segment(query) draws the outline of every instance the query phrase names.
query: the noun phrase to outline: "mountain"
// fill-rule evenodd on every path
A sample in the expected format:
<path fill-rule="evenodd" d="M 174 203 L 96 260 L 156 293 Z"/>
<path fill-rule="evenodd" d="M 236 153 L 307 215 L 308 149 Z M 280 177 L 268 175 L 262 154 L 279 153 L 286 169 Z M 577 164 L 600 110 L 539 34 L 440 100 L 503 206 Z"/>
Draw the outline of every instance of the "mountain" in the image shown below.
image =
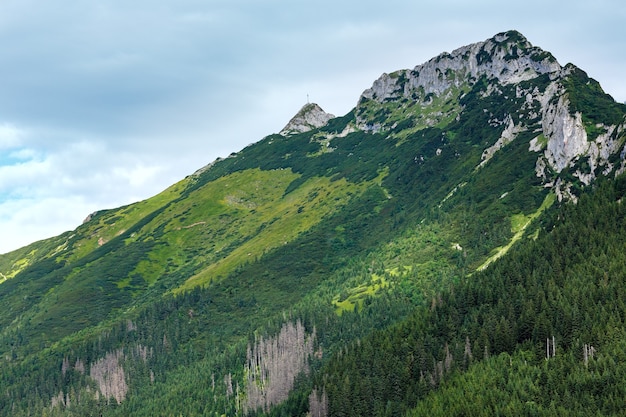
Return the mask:
<path fill-rule="evenodd" d="M 384 415 L 433 413 L 466 386 L 473 400 L 454 402 L 458 415 L 495 412 L 549 414 L 571 405 L 580 413 L 618 413 L 625 349 L 623 341 L 623 227 L 626 107 L 604 93 L 598 83 L 572 64 L 561 66 L 552 54 L 530 44 L 519 32 L 510 31 L 436 57 L 412 69 L 384 74 L 359 97 L 354 109 L 340 118 L 327 114 L 317 104 L 307 103 L 278 134 L 270 135 L 224 159 L 218 159 L 151 198 L 124 207 L 92 213 L 77 229 L 0 256 L 0 384 L 3 388 L 0 415 Z M 601 391 L 602 381 L 609 381 L 617 388 Z M 519 370 L 519 378 L 510 374 L 507 364 Z M 482 384 L 491 378 L 511 384 Z"/>

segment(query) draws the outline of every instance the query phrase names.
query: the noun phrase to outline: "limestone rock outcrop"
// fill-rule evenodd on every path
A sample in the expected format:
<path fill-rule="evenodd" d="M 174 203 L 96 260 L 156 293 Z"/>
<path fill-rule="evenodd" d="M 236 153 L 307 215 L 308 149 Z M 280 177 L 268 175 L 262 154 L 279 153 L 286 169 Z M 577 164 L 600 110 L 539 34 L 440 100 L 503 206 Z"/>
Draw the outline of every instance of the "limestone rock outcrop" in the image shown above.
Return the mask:
<path fill-rule="evenodd" d="M 437 98 L 441 102 L 459 99 L 480 82 L 487 86 L 481 93 L 482 98 L 495 97 L 512 86 L 515 90 L 514 99 L 509 92 L 505 99 L 522 101 L 521 107 L 512 109 L 510 114 L 489 120 L 494 128 L 501 126 L 503 130 L 498 141 L 485 147 L 479 167 L 486 165 L 495 153 L 502 151 L 523 132 L 535 132 L 536 136 L 529 144 L 529 151 L 537 153 L 536 173 L 547 187 L 553 187 L 559 196 L 569 197 L 568 182 L 556 177 L 567 168 L 584 184 L 589 184 L 599 175 L 608 175 L 615 170 L 616 174 L 626 170 L 624 136 L 626 122 L 617 125 L 597 124 L 594 129 L 606 132 L 589 137 L 589 121 L 585 122 L 583 114 L 572 105 L 567 79 L 575 75 L 580 76 L 581 71 L 571 64 L 562 67 L 550 53 L 532 45 L 523 35 L 515 30 L 498 34 L 487 40 L 459 48 L 450 53 L 446 52 L 412 69 L 382 74 L 360 97 L 355 110 L 357 129 L 374 133 L 391 130 L 398 124 L 387 123 L 377 115 L 390 102 L 416 102 L 422 115 L 430 111 L 429 118 L 422 118 L 420 122 L 429 128 L 440 122 L 445 114 L 428 110 Z M 611 161 L 620 152 L 620 162 Z M 526 82 L 543 77 L 539 82 Z"/>
<path fill-rule="evenodd" d="M 531 45 L 525 37 L 515 30 L 499 34 L 488 40 L 459 48 L 450 53 L 443 53 L 423 64 L 417 66 L 412 70 L 404 70 L 389 74 L 384 74 L 373 83 L 372 87 L 364 91 L 359 101 L 370 99 L 382 102 L 386 100 L 409 96 L 418 90 L 424 97 L 430 94 L 440 95 L 453 86 L 459 86 L 471 80 L 477 81 L 483 75 L 490 79 L 495 79 L 504 84 L 516 83 L 534 78 L 542 74 L 557 72 L 562 68 L 551 54 Z"/>
<path fill-rule="evenodd" d="M 334 115 L 327 113 L 316 103 L 306 103 L 279 133 L 284 136 L 291 135 L 289 134 L 303 133 L 323 126 L 327 124 L 329 120 L 335 117 Z"/>

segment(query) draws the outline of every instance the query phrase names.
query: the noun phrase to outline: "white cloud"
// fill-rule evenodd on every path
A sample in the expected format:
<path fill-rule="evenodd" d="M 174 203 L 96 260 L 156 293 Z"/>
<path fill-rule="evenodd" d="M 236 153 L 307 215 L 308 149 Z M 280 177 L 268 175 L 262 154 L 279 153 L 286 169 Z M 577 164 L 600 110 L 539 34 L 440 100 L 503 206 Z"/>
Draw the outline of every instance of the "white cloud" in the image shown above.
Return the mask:
<path fill-rule="evenodd" d="M 19 145 L 23 136 L 23 131 L 13 125 L 9 123 L 0 123 L 0 151 L 13 148 Z"/>
<path fill-rule="evenodd" d="M 12 165 L 0 166 L 0 191 L 9 194 L 27 194 L 31 186 L 35 187 L 43 178 L 47 178 L 50 168 L 49 163 L 44 160 L 31 159 L 24 162 L 17 163 Z"/>
<path fill-rule="evenodd" d="M 159 166 L 145 166 L 141 163 L 134 166 L 127 167 L 127 166 L 113 168 L 113 176 L 122 180 L 132 188 L 135 188 L 143 186 L 153 181 L 161 169 Z"/>
<path fill-rule="evenodd" d="M 24 149 L 19 152 L 28 160 L 16 164 L 0 167 L 0 254 L 34 241 L 53 236 L 74 228 L 90 213 L 99 209 L 116 207 L 149 197 L 162 190 L 163 184 L 175 182 L 160 166 L 147 158 L 113 150 L 98 142 L 78 142 L 45 155 L 37 155 L 33 158 L 30 150 Z M 165 174 L 165 178 L 158 177 Z"/>
<path fill-rule="evenodd" d="M 70 229 L 58 226 L 65 224 L 79 225 L 88 213 L 95 211 L 97 207 L 81 198 L 73 196 L 66 196 L 62 198 L 56 197 L 21 199 L 0 203 L 0 243 L 0 253 L 4 253 L 44 238 L 54 236 Z"/>
<path fill-rule="evenodd" d="M 552 52 L 562 64 L 572 61 L 601 83 L 618 101 L 626 101 L 625 73 L 626 57 L 621 51 L 626 34 L 626 1 L 604 0 L 590 8 L 588 1 L 573 0 L 565 7 L 557 0 L 531 0 L 506 6 L 494 0 L 463 1 L 453 0 L 410 2 L 402 0 L 349 2 L 322 0 L 315 2 L 228 0 L 197 1 L 187 0 L 85 2 L 80 0 L 8 0 L 0 2 L 0 149 L 0 235 L 5 242 L 27 242 L 74 228 L 90 211 L 129 203 L 153 195 L 219 156 L 224 156 L 281 129 L 308 97 L 339 117 L 355 105 L 360 94 L 382 73 L 415 66 L 442 52 L 485 39 L 507 29 L 519 29 L 531 42 Z"/>

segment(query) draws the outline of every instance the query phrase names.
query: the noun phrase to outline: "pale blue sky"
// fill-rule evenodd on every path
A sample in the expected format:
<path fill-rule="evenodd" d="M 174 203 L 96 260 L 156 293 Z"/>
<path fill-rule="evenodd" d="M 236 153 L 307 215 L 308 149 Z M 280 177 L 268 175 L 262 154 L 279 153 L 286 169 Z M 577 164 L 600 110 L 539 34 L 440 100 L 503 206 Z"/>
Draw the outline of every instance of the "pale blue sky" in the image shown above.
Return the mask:
<path fill-rule="evenodd" d="M 381 73 L 413 67 L 442 52 L 485 39 L 505 30 L 518 29 L 535 45 L 552 52 L 562 65 L 572 61 L 597 80 L 617 100 L 626 102 L 626 27 L 626 3 L 621 0 L 575 1 L 533 0 L 510 5 L 500 1 L 372 1 L 204 0 L 104 0 L 92 3 L 79 0 L 3 0 L 0 4 L 0 253 L 74 228 L 93 210 L 121 206 L 153 195 L 220 156 L 224 156 L 281 129 L 291 116 L 306 102 L 307 94 L 327 111 L 342 116 L 356 104 L 359 96 Z"/>

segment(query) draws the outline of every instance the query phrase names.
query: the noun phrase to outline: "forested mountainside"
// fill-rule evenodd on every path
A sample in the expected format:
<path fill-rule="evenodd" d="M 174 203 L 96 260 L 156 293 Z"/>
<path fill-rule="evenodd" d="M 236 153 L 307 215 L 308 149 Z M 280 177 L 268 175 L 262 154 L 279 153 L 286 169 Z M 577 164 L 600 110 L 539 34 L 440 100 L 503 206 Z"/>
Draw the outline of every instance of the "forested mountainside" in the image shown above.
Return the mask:
<path fill-rule="evenodd" d="M 623 210 L 626 107 L 604 93 L 598 83 L 572 64 L 561 66 L 551 54 L 530 44 L 519 32 L 510 31 L 438 56 L 412 69 L 383 74 L 359 99 L 354 110 L 338 118 L 309 103 L 282 130 L 201 169 L 152 198 L 128 206 L 94 213 L 77 229 L 0 256 L 0 414 L 9 416 L 160 415 L 485 415 L 618 414 L 624 407 L 624 249 Z"/>
<path fill-rule="evenodd" d="M 544 227 L 537 238 L 515 247 L 510 254 L 484 271 L 466 276 L 400 323 L 353 342 L 326 364 L 317 378 L 315 393 L 325 393 L 330 415 L 396 415 L 402 413 L 412 416 L 573 415 L 622 415 L 626 403 L 625 378 L 626 339 L 625 316 L 626 257 L 624 253 L 626 225 L 626 209 L 623 203 L 626 180 L 621 177 L 613 183 L 604 182 L 594 191 L 584 194 L 577 205 L 568 205 L 546 217 Z"/>

